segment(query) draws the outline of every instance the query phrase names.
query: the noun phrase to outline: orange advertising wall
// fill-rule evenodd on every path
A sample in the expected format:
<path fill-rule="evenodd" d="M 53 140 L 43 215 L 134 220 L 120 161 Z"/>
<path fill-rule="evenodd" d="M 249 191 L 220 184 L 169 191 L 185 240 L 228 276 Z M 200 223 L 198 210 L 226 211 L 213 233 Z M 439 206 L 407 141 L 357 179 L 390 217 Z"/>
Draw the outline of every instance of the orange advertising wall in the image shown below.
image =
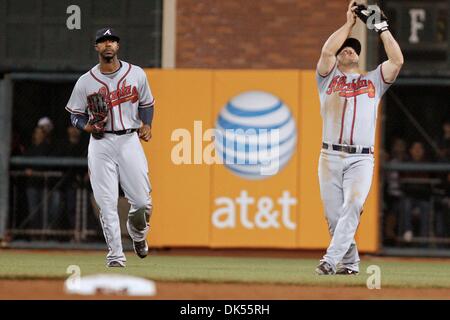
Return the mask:
<path fill-rule="evenodd" d="M 210 238 L 209 229 L 211 167 L 206 165 L 185 164 L 175 164 L 172 160 L 172 150 L 179 139 L 176 134 L 188 133 L 194 135 L 193 128 L 194 121 L 202 121 L 205 126 L 211 126 L 212 112 L 212 71 L 173 71 L 151 70 L 147 72 L 152 91 L 156 100 L 151 142 L 143 144 L 149 163 L 150 177 L 154 210 L 151 219 L 150 243 L 154 246 L 207 246 Z M 192 150 L 195 145 L 191 143 Z"/>
<path fill-rule="evenodd" d="M 147 69 L 147 75 L 156 101 L 151 142 L 143 144 L 149 163 L 154 208 L 149 239 L 153 247 L 186 247 L 287 248 L 325 249 L 330 241 L 320 199 L 317 171 L 318 158 L 320 151 L 322 126 L 314 72 L 294 70 L 163 70 Z M 296 127 L 296 143 L 287 163 L 276 175 L 255 180 L 237 174 L 226 165 L 217 163 L 220 158 L 209 129 L 215 128 L 228 103 L 232 104 L 233 98 L 254 91 L 263 92 L 277 98 L 280 103 L 290 111 L 290 116 Z M 372 252 L 378 250 L 378 162 L 376 162 L 374 179 L 357 235 L 357 243 L 361 251 Z"/>

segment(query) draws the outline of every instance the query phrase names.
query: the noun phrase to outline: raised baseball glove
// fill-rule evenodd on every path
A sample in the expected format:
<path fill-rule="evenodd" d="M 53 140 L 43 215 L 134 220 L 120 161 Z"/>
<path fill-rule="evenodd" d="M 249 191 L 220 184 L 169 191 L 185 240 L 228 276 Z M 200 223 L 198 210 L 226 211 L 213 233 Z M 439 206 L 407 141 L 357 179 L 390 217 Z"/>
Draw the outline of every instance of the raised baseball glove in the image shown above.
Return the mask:
<path fill-rule="evenodd" d="M 374 29 L 379 35 L 383 32 L 388 30 L 388 20 L 386 16 L 382 10 L 377 6 L 371 6 L 367 7 L 366 5 L 362 4 L 356 4 L 356 1 L 355 4 L 358 7 L 355 9 L 355 13 L 362 22 L 370 29 Z"/>
<path fill-rule="evenodd" d="M 107 120 L 108 110 L 108 106 L 107 102 L 102 94 L 98 93 L 94 93 L 87 97 L 88 103 L 88 109 L 89 119 L 88 124 L 90 124 L 93 130 L 92 135 L 95 139 L 99 139 L 103 138 L 106 124 Z"/>

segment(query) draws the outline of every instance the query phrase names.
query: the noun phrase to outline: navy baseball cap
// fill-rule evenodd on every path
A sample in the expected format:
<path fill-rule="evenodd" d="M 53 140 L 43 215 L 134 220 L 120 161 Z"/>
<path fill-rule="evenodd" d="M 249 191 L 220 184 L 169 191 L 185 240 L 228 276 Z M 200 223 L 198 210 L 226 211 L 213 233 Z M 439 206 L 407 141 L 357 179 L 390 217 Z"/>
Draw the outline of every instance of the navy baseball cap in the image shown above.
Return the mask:
<path fill-rule="evenodd" d="M 107 28 L 103 28 L 96 31 L 95 42 L 96 44 L 100 42 L 104 41 L 108 39 L 113 40 L 118 42 L 120 41 L 120 37 L 117 34 L 113 28 L 105 27 Z"/>
<path fill-rule="evenodd" d="M 337 51 L 336 56 L 346 47 L 350 47 L 354 49 L 358 56 L 360 55 L 361 49 L 361 44 L 359 40 L 355 38 L 347 38 L 339 50 Z"/>

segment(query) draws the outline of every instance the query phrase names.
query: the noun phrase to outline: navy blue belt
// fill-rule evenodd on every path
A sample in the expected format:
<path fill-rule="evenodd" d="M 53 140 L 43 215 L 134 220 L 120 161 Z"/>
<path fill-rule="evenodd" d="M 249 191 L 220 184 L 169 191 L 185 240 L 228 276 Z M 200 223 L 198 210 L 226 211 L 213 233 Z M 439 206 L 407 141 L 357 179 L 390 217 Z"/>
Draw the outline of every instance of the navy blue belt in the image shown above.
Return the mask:
<path fill-rule="evenodd" d="M 332 150 L 336 151 L 340 151 L 352 154 L 358 153 L 359 154 L 373 154 L 373 151 L 371 147 L 364 147 L 358 152 L 357 153 L 358 148 L 354 146 L 343 145 L 339 145 L 331 144 Z M 323 142 L 322 144 L 322 148 L 328 150 L 330 145 L 326 143 Z"/>
<path fill-rule="evenodd" d="M 122 135 L 132 133 L 137 131 L 139 129 L 125 129 L 127 130 L 113 131 L 104 131 L 104 133 L 108 133 L 118 135 Z"/>

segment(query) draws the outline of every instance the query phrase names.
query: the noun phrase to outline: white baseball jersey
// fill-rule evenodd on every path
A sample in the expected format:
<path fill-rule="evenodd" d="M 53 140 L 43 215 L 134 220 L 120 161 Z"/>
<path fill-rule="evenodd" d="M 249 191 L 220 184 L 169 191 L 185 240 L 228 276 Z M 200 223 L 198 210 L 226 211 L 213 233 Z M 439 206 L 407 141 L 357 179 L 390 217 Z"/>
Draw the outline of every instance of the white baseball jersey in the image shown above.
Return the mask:
<path fill-rule="evenodd" d="M 377 113 L 379 102 L 383 95 L 392 83 L 385 82 L 381 63 L 375 70 L 371 71 L 364 75 L 355 73 L 350 74 L 341 72 L 336 64 L 328 75 L 322 76 L 317 72 L 317 78 L 323 123 L 322 137 L 324 142 L 328 143 L 371 147 L 374 145 Z"/>
<path fill-rule="evenodd" d="M 66 106 L 66 110 L 75 114 L 87 114 L 87 96 L 94 93 L 101 93 L 106 99 L 110 108 L 107 122 L 105 130 L 110 131 L 119 131 L 129 129 L 135 129 L 141 127 L 141 121 L 138 113 L 138 109 L 152 106 L 155 102 L 150 89 L 145 72 L 142 68 L 120 60 L 121 64 L 121 68 L 114 73 L 106 74 L 100 72 L 99 63 L 88 72 L 84 74 L 78 79 L 71 96 Z"/>

